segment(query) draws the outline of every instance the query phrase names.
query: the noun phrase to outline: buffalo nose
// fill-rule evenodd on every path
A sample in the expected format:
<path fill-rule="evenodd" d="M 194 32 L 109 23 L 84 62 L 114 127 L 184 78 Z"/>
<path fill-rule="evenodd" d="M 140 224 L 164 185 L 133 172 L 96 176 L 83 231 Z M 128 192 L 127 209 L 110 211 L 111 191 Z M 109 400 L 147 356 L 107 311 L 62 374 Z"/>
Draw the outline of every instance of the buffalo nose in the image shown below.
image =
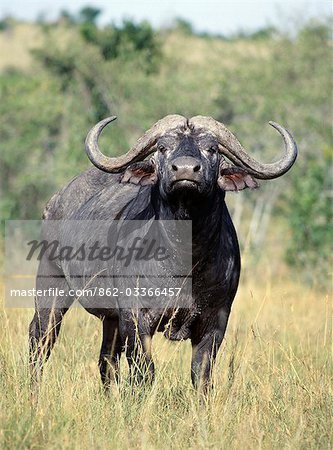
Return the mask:
<path fill-rule="evenodd" d="M 192 157 L 177 157 L 173 162 L 171 166 L 173 171 L 176 172 L 182 172 L 190 174 L 192 173 L 199 172 L 201 168 L 199 161 Z"/>

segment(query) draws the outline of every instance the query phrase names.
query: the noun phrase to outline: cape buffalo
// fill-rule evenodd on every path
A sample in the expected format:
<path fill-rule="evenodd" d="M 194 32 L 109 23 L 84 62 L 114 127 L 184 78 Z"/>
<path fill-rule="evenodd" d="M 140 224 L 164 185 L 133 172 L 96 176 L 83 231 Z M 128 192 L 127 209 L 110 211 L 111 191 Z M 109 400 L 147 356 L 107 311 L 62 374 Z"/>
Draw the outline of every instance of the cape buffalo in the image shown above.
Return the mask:
<path fill-rule="evenodd" d="M 84 303 L 85 309 L 102 319 L 103 335 L 99 364 L 103 384 L 107 387 L 112 379 L 117 379 L 120 355 L 124 350 L 134 379 L 153 378 L 154 368 L 150 349 L 152 337 L 156 331 L 163 331 L 169 339 L 190 339 L 192 344 L 191 378 L 194 386 L 206 389 L 209 383 L 212 366 L 224 336 L 233 300 L 237 290 L 240 272 L 240 254 L 236 233 L 225 203 L 225 192 L 258 187 L 257 179 L 272 179 L 282 176 L 291 168 L 297 158 L 297 148 L 294 139 L 286 129 L 274 122 L 269 122 L 280 134 L 284 140 L 285 154 L 279 161 L 269 164 L 259 163 L 248 154 L 234 135 L 222 124 L 210 117 L 198 116 L 188 119 L 180 115 L 168 115 L 153 125 L 126 154 L 118 157 L 108 157 L 102 154 L 98 145 L 99 136 L 106 125 L 113 121 L 115 117 L 106 118 L 92 128 L 86 139 L 86 151 L 94 167 L 79 175 L 51 198 L 44 211 L 43 222 L 89 220 L 105 222 L 115 220 L 191 221 L 192 225 L 192 290 L 190 307 L 175 304 L 171 307 L 117 307 L 106 302 L 103 307 L 94 307 L 94 303 Z M 36 280 L 38 289 L 56 287 L 64 293 L 53 298 L 37 297 L 35 301 L 35 314 L 30 326 L 30 361 L 35 378 L 41 373 L 43 361 L 48 358 L 59 332 L 62 320 L 71 303 L 66 293 L 73 284 L 71 265 L 49 258 L 42 258 Z"/>

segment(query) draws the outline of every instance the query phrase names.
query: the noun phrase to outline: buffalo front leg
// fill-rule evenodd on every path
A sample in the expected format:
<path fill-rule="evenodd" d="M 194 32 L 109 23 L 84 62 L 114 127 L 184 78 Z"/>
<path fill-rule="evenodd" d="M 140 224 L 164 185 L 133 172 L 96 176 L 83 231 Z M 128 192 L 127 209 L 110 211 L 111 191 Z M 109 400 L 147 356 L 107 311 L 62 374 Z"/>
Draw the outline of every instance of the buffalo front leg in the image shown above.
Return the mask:
<path fill-rule="evenodd" d="M 122 345 L 120 337 L 118 319 L 112 318 L 105 318 L 103 321 L 103 335 L 101 348 L 99 362 L 99 366 L 101 378 L 104 387 L 107 391 L 113 381 L 118 382 L 119 378 L 119 363 L 122 349 Z"/>
<path fill-rule="evenodd" d="M 146 382 L 152 383 L 154 376 L 154 365 L 151 354 L 151 347 L 152 335 L 145 316 L 141 312 L 137 313 L 127 311 L 121 311 L 120 318 L 120 328 L 122 337 L 125 344 L 126 357 L 129 365 L 131 381 L 132 381 L 137 385 Z"/>
<path fill-rule="evenodd" d="M 200 391 L 206 393 L 211 383 L 211 373 L 219 349 L 223 340 L 229 316 L 229 312 L 222 310 L 217 314 L 215 312 L 215 318 L 211 320 L 211 318 L 202 318 L 198 321 L 197 326 L 191 339 L 192 346 L 191 379 L 194 387 Z M 207 322 L 213 324 L 208 328 L 205 326 Z M 200 330 L 206 330 L 202 333 Z"/>

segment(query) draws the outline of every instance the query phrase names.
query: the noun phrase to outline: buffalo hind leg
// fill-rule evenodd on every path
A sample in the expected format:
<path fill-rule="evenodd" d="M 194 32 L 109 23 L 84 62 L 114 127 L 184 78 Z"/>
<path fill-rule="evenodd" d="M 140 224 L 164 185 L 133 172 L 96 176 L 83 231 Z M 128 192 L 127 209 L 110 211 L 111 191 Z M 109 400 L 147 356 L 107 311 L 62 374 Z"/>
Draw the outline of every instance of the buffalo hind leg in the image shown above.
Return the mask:
<path fill-rule="evenodd" d="M 73 297 L 69 295 L 67 283 L 61 269 L 50 261 L 45 254 L 39 265 L 36 283 L 36 289 L 47 295 L 36 296 L 35 301 L 35 313 L 29 328 L 29 359 L 33 385 L 39 381 L 42 375 L 43 365 L 50 355 L 52 349 L 58 336 L 63 318 L 66 313 L 74 301 Z M 52 295 L 54 291 L 62 294 L 60 295 Z"/>
<path fill-rule="evenodd" d="M 35 313 L 29 328 L 29 363 L 33 385 L 34 384 L 38 383 L 42 375 L 43 365 L 49 357 L 52 349 L 59 334 L 60 329 L 63 317 L 68 310 L 68 308 L 43 308 L 41 309 L 36 309 Z"/>
<path fill-rule="evenodd" d="M 99 366 L 101 378 L 105 390 L 107 391 L 113 381 L 118 382 L 119 380 L 119 363 L 122 349 L 122 345 L 120 337 L 118 319 L 111 318 L 104 318 L 103 323 L 103 335 L 101 348 L 99 362 Z"/>

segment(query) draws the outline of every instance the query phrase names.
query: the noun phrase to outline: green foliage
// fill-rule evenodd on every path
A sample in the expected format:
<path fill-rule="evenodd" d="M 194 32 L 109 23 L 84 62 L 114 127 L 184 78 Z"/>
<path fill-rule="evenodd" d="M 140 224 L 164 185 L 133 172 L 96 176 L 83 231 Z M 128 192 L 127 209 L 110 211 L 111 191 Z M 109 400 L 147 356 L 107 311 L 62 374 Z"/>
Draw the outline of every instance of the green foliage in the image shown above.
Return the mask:
<path fill-rule="evenodd" d="M 95 25 L 97 19 L 100 15 L 102 11 L 98 8 L 90 7 L 91 6 L 86 6 L 80 10 L 78 18 L 80 22 L 93 24 Z"/>
<path fill-rule="evenodd" d="M 268 27 L 263 28 L 249 34 L 248 38 L 250 39 L 257 40 L 263 40 L 272 38 L 277 32 L 276 28 L 272 26 L 268 26 Z"/>
<path fill-rule="evenodd" d="M 231 38 L 231 40 L 264 40 L 270 39 L 272 38 L 278 33 L 276 28 L 273 26 L 268 26 L 255 31 L 250 31 L 242 30 L 235 33 Z"/>
<path fill-rule="evenodd" d="M 41 206 L 44 198 L 52 193 L 56 183 L 52 182 L 54 167 L 52 162 L 57 144 L 59 129 L 59 117 L 62 106 L 57 95 L 59 88 L 54 81 L 45 76 L 29 77 L 18 72 L 9 71 L 0 78 L 0 112 L 2 119 L 0 125 L 0 132 L 2 143 L 5 151 L 1 151 L 0 178 L 0 190 L 6 194 L 1 196 L 0 202 L 1 218 L 20 218 L 24 219 L 41 216 Z"/>
<path fill-rule="evenodd" d="M 237 66 L 225 71 L 222 79 L 220 92 L 216 99 L 216 116 L 228 123 L 232 123 L 233 127 L 246 142 L 259 150 L 266 147 L 266 142 L 271 141 L 272 131 L 267 127 L 261 127 L 270 120 L 280 122 L 292 130 L 301 149 L 301 158 L 306 158 L 312 154 L 314 146 L 319 149 L 330 142 L 331 136 L 331 106 L 329 97 L 327 93 L 332 91 L 332 80 L 330 66 L 328 62 L 332 56 L 332 49 L 331 42 L 327 38 L 329 26 L 322 24 L 321 39 L 317 34 L 317 28 L 303 28 L 295 40 L 290 39 L 282 35 L 270 43 L 268 53 L 265 49 L 258 47 L 258 54 L 243 55 L 242 59 Z M 252 121 L 250 127 L 248 121 Z"/>
<path fill-rule="evenodd" d="M 144 21 L 138 24 L 128 20 L 124 20 L 121 26 L 109 25 L 103 28 L 98 28 L 95 23 L 86 21 L 81 24 L 80 28 L 80 32 L 85 41 L 96 46 L 100 51 L 105 60 L 113 59 L 127 54 L 127 58 L 131 58 L 134 53 L 140 54 L 147 64 L 147 73 L 157 69 L 157 61 L 160 56 L 160 45 L 152 28 L 148 22 Z"/>
<path fill-rule="evenodd" d="M 187 35 L 191 35 L 195 34 L 193 28 L 192 24 L 188 21 L 182 18 L 176 18 L 174 21 L 173 25 L 173 29 Z"/>
<path fill-rule="evenodd" d="M 60 24 L 62 22 L 72 25 L 76 23 L 76 17 L 71 14 L 68 10 L 64 9 L 63 8 L 60 12 L 59 16 L 59 20 Z"/>
<path fill-rule="evenodd" d="M 319 287 L 327 287 L 330 283 L 330 271 L 332 267 L 333 243 L 333 235 L 332 228 L 333 218 L 332 197 L 333 193 L 332 176 L 332 161 L 328 154 L 333 152 L 333 147 L 327 147 L 327 156 L 321 159 L 312 157 L 298 169 L 293 178 L 293 194 L 288 203 L 288 218 L 290 225 L 291 235 L 287 251 L 287 262 L 302 273 L 306 280 Z"/>
<path fill-rule="evenodd" d="M 0 32 L 3 31 L 8 30 L 10 28 L 11 24 L 11 19 L 9 18 L 4 18 L 0 20 Z"/>
<path fill-rule="evenodd" d="M 71 27 L 75 32 L 75 36 L 72 36 L 73 42 L 68 42 L 69 51 L 71 45 L 75 45 L 74 41 L 77 40 L 77 34 L 78 32 L 86 43 L 96 46 L 105 61 L 120 57 L 129 59 L 136 55 L 140 55 L 145 62 L 146 66 L 146 73 L 157 71 L 161 55 L 161 45 L 159 40 L 151 25 L 146 21 L 136 23 L 128 19 L 124 20 L 120 25 L 110 24 L 103 27 L 99 27 L 96 22 L 102 11 L 98 8 L 88 6 L 81 9 L 78 14 L 74 15 L 66 10 L 61 11 L 59 17 L 58 24 L 64 24 Z M 65 79 L 72 74 L 75 62 L 71 60 L 70 51 L 67 55 L 64 48 L 62 54 L 51 57 L 51 52 L 46 52 L 46 46 L 36 51 L 36 55 L 42 60 L 45 53 L 44 63 L 48 68 L 58 71 L 59 75 L 63 75 Z"/>
<path fill-rule="evenodd" d="M 65 9 L 60 10 L 59 18 L 58 22 L 66 22 L 71 25 L 84 24 L 88 24 L 96 26 L 96 22 L 98 18 L 101 14 L 102 10 L 94 7 L 86 6 L 79 10 L 78 14 L 73 14 Z"/>

